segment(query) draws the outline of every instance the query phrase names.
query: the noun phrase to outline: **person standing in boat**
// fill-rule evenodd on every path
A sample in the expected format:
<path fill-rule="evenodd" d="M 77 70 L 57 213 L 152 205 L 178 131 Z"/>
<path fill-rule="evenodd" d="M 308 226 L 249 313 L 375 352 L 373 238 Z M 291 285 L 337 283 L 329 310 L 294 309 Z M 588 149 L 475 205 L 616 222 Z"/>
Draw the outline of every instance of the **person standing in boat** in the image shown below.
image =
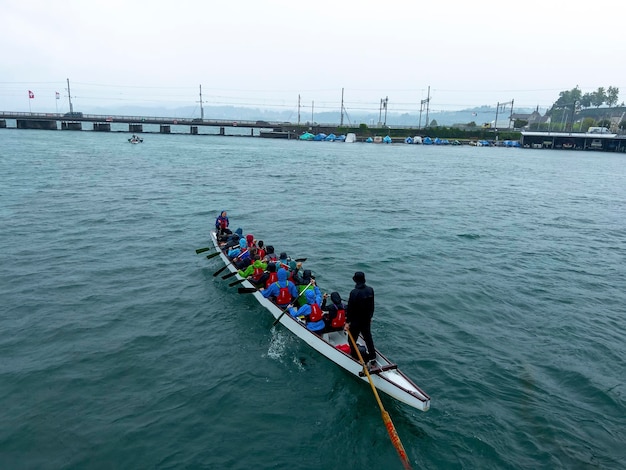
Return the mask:
<path fill-rule="evenodd" d="M 346 315 L 346 323 L 344 329 L 350 331 L 356 342 L 361 334 L 365 341 L 368 354 L 362 358 L 366 361 L 371 361 L 375 360 L 376 356 L 374 344 L 371 332 L 371 322 L 374 312 L 374 290 L 365 284 L 366 281 L 364 272 L 357 271 L 352 278 L 355 283 L 355 287 L 350 293 Z M 358 355 L 350 341 L 351 354 L 354 358 L 358 358 Z"/>
<path fill-rule="evenodd" d="M 216 232 L 218 241 L 223 241 L 229 235 L 232 233 L 229 228 L 229 220 L 227 215 L 227 211 L 223 210 L 220 214 L 216 219 L 215 224 Z"/>

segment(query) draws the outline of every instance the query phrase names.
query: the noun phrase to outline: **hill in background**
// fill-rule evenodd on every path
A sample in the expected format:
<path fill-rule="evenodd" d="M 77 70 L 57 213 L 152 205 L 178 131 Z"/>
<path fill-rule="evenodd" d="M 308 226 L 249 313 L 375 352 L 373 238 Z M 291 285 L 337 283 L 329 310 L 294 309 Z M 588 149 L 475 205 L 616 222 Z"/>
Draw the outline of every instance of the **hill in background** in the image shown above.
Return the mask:
<path fill-rule="evenodd" d="M 399 113 L 387 112 L 386 122 L 387 126 L 401 126 L 418 127 L 421 122 L 421 127 L 426 127 L 434 121 L 438 126 L 450 126 L 456 124 L 466 124 L 473 122 L 480 125 L 494 121 L 496 117 L 496 107 L 482 106 L 469 109 L 453 111 L 429 111 L 427 123 L 425 110 L 420 114 L 418 109 L 415 113 Z M 261 120 L 271 122 L 298 122 L 297 110 L 277 110 L 228 106 L 204 106 L 204 118 L 239 121 L 254 121 Z M 178 107 L 171 108 L 165 107 L 150 107 L 128 106 L 129 107 L 80 109 L 80 111 L 91 114 L 188 118 L 200 118 L 200 106 Z M 344 125 L 359 126 L 362 122 L 369 126 L 376 125 L 379 121 L 379 113 L 353 113 L 348 109 L 343 118 Z M 339 110 L 335 112 L 324 112 L 314 113 L 313 118 L 316 123 L 338 125 L 342 119 Z M 300 121 L 302 125 L 311 121 L 311 115 L 301 112 Z M 498 122 L 502 123 L 510 114 L 510 110 L 498 113 Z M 533 109 L 514 109 L 514 113 L 531 113 Z M 384 116 L 380 117 L 384 121 Z"/>

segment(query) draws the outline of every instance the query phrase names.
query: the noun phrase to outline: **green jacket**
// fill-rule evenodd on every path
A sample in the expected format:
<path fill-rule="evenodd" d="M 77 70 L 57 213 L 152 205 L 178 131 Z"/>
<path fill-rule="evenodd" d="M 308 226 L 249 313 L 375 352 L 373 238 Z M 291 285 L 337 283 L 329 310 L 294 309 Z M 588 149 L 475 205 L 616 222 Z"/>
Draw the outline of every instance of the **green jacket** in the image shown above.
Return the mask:
<path fill-rule="evenodd" d="M 238 273 L 240 276 L 246 278 L 250 276 L 254 273 L 255 268 L 259 268 L 264 270 L 264 272 L 267 268 L 267 263 L 264 262 L 260 260 L 256 260 L 244 270 L 239 270 Z"/>

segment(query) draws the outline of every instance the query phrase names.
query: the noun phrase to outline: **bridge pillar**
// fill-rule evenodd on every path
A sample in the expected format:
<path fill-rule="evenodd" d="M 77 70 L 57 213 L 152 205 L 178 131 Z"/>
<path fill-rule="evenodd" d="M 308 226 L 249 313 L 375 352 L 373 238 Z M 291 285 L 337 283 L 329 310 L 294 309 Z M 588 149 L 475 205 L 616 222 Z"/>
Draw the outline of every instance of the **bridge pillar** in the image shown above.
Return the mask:
<path fill-rule="evenodd" d="M 39 120 L 17 119 L 16 124 L 18 129 L 32 129 L 53 130 L 57 130 L 57 120 Z"/>
<path fill-rule="evenodd" d="M 95 131 L 99 131 L 108 132 L 111 130 L 111 126 L 110 123 L 93 123 L 93 130 Z"/>
<path fill-rule="evenodd" d="M 190 134 L 195 135 L 199 134 L 198 133 L 198 126 L 191 126 L 190 129 Z"/>
<path fill-rule="evenodd" d="M 160 124 L 160 133 L 165 134 L 169 134 L 171 131 L 171 127 L 170 125 L 166 125 L 162 124 L 161 126 Z"/>
<path fill-rule="evenodd" d="M 61 122 L 61 129 L 64 130 L 75 130 L 79 131 L 82 130 L 82 123 L 80 122 Z M 56 122 L 55 124 L 55 129 L 56 127 Z"/>
<path fill-rule="evenodd" d="M 7 121 L 3 119 L 1 120 L 0 121 L 0 128 L 5 128 L 7 127 L 6 122 Z"/>
<path fill-rule="evenodd" d="M 225 135 L 225 129 L 224 127 L 220 127 L 219 131 L 219 135 L 223 135 L 221 136 Z"/>
<path fill-rule="evenodd" d="M 134 133 L 139 133 L 143 132 L 143 128 L 142 124 L 129 124 L 129 132 Z"/>
<path fill-rule="evenodd" d="M 254 130 L 252 127 L 250 130 L 250 136 L 253 137 L 254 137 Z"/>

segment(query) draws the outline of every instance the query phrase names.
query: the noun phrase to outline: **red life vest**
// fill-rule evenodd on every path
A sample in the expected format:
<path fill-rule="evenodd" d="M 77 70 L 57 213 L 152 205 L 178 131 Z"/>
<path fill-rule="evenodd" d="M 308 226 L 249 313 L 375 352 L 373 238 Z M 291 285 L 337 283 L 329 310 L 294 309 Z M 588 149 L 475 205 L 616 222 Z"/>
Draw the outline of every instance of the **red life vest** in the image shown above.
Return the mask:
<path fill-rule="evenodd" d="M 268 279 L 266 281 L 265 288 L 269 288 L 270 285 L 278 280 L 277 276 L 277 272 L 270 272 L 269 275 Z"/>
<path fill-rule="evenodd" d="M 264 270 L 263 268 L 255 267 L 252 276 L 253 280 L 257 281 L 260 279 L 264 272 Z"/>
<path fill-rule="evenodd" d="M 285 287 L 281 287 L 277 281 L 276 284 L 279 288 L 279 293 L 276 299 L 276 304 L 281 305 L 286 305 L 290 303 L 291 301 L 291 294 L 289 291 L 289 283 L 287 282 Z"/>
<path fill-rule="evenodd" d="M 311 312 L 309 316 L 309 321 L 312 322 L 317 322 L 321 320 L 323 315 L 320 306 L 316 303 L 312 303 L 314 304 L 310 304 L 311 310 Z"/>
<path fill-rule="evenodd" d="M 257 252 L 259 256 L 259 259 L 263 260 L 266 255 L 266 250 L 262 248 L 259 248 Z"/>
<path fill-rule="evenodd" d="M 345 324 L 345 309 L 341 308 L 343 309 L 337 309 L 337 313 L 335 317 L 335 318 L 332 319 L 331 323 L 331 327 L 336 328 L 343 327 Z"/>

